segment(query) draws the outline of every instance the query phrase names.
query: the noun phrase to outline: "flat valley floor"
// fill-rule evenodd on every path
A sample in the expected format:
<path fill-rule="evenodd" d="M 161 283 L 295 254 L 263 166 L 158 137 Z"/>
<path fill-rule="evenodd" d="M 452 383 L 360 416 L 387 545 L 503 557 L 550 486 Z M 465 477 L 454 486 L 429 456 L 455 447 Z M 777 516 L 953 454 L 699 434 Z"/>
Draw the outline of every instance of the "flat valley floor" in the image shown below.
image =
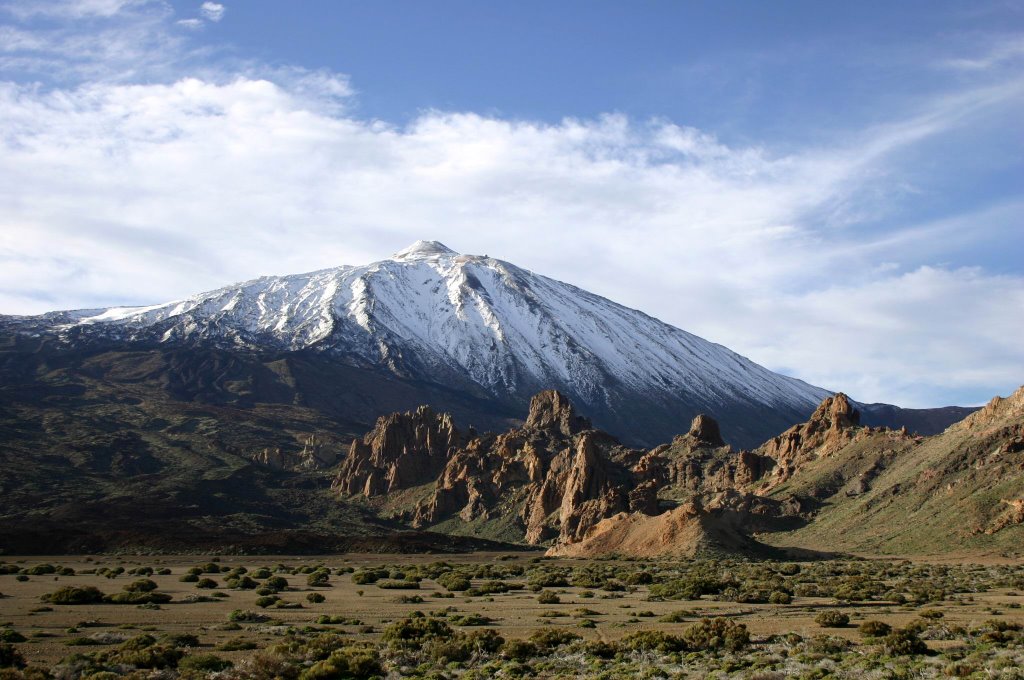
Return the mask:
<path fill-rule="evenodd" d="M 917 676 L 1019 677 L 1024 642 L 1024 562 L 944 563 L 864 559 L 800 563 L 723 560 L 664 561 L 548 559 L 529 552 L 512 554 L 275 556 L 130 556 L 0 557 L 0 633 L 30 670 L 74 666 L 74 655 L 83 655 L 81 678 L 100 668 L 127 671 L 118 651 L 140 635 L 145 643 L 181 648 L 170 668 L 191 655 L 216 660 L 182 665 L 192 678 L 232 663 L 226 676 L 249 677 L 255 651 L 288 644 L 305 650 L 313 639 L 334 640 L 325 652 L 295 651 L 296 672 L 312 678 L 310 667 L 339 648 L 373 650 L 388 674 L 418 676 L 432 666 L 443 677 L 472 677 L 491 664 L 486 675 L 514 677 L 516 668 L 540 677 L 588 677 L 654 667 L 665 677 L 796 677 L 801 666 L 830 668 L 833 677 L 870 677 L 879 669 L 916 669 Z M 741 645 L 701 641 L 688 631 L 695 623 L 718 618 L 744 626 L 750 638 Z M 125 603 L 63 604 L 47 596 L 67 586 L 96 588 L 106 595 L 135 590 L 140 599 Z M 493 628 L 504 642 L 468 642 L 472 653 L 438 650 L 438 640 Z M 923 648 L 902 651 L 886 629 L 911 631 Z M 439 621 L 445 625 L 431 632 L 402 626 L 405 621 Z M 167 595 L 170 602 L 139 605 L 147 591 Z M 874 632 L 865 628 L 868 621 L 886 624 Z"/>

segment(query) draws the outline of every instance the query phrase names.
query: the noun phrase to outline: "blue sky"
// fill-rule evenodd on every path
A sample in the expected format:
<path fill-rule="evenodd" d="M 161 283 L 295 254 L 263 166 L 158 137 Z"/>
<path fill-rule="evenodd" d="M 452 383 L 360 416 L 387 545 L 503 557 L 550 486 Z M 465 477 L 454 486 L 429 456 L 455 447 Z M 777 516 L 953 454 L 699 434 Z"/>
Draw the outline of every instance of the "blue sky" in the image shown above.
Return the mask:
<path fill-rule="evenodd" d="M 1024 2 L 693 2 L 187 2 L 155 0 L 0 0 L 0 313 L 159 302 L 265 273 L 291 273 L 382 258 L 417 239 L 440 239 L 457 250 L 495 255 L 608 296 L 739 351 L 765 365 L 862 399 L 918 406 L 981 402 L 1024 383 L 1024 195 Z"/>

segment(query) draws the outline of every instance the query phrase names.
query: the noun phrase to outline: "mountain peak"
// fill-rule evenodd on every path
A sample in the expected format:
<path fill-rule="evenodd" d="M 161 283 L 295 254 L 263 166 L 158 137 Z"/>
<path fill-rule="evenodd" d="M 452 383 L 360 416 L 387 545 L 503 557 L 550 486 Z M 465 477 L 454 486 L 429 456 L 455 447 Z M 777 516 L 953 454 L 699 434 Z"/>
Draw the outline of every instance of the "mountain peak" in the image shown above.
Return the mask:
<path fill-rule="evenodd" d="M 454 401 L 435 400 L 447 411 L 470 401 L 487 400 L 492 423 L 541 389 L 559 389 L 564 397 L 549 396 L 537 414 L 539 423 L 574 434 L 584 428 L 564 408 L 569 400 L 594 416 L 600 429 L 624 431 L 632 441 L 652 444 L 672 438 L 680 421 L 696 411 L 713 412 L 738 446 L 750 447 L 810 413 L 827 391 L 771 372 L 730 351 L 643 314 L 561 282 L 479 256 L 458 254 L 438 241 L 418 241 L 388 259 L 370 264 L 253 280 L 168 303 L 143 308 L 98 310 L 85 317 L 77 314 L 0 321 L 0 332 L 52 334 L 66 347 L 176 346 L 267 351 L 307 351 L 350 367 L 371 367 L 416 385 L 445 386 Z"/>
<path fill-rule="evenodd" d="M 409 246 L 395 253 L 391 258 L 397 260 L 411 260 L 450 255 L 458 255 L 457 252 L 449 248 L 439 241 L 429 240 L 418 240 Z"/>

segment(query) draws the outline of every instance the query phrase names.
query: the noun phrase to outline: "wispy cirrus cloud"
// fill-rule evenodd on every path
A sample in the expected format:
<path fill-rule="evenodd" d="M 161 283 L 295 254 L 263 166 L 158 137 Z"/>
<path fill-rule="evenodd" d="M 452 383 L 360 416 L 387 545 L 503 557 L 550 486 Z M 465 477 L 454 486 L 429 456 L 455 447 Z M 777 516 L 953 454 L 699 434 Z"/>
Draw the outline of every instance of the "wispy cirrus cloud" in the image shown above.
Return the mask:
<path fill-rule="evenodd" d="M 3 10 L 22 20 L 38 17 L 46 17 L 66 19 L 77 19 L 93 17 L 110 18 L 130 8 L 136 8 L 146 5 L 161 4 L 159 0 L 6 0 L 0 7 Z"/>
<path fill-rule="evenodd" d="M 977 49 L 970 56 L 959 56 L 942 60 L 939 64 L 945 68 L 975 73 L 987 71 L 1024 62 L 1024 36 L 1012 33 L 994 38 L 990 36 L 984 36 L 981 47 Z"/>

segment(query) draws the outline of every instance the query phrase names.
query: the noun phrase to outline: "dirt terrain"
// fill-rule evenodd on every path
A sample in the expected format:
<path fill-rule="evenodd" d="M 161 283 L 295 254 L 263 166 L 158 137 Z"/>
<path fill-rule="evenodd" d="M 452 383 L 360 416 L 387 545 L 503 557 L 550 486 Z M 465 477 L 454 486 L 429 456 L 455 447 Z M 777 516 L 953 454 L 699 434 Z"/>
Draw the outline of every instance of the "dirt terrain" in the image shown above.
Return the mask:
<path fill-rule="evenodd" d="M 747 626 L 754 643 L 791 632 L 807 638 L 824 633 L 854 641 L 860 640 L 857 625 L 871 618 L 899 628 L 921 618 L 923 606 L 947 628 L 973 628 L 994 617 L 1011 624 L 1024 624 L 1024 595 L 1010 587 L 991 587 L 1001 579 L 1022 577 L 1024 569 L 1010 565 L 969 567 L 961 564 L 963 593 L 946 594 L 932 602 L 846 601 L 833 597 L 795 595 L 789 603 L 736 602 L 709 596 L 675 600 L 654 596 L 651 584 L 609 589 L 585 586 L 525 587 L 537 572 L 584 573 L 591 569 L 625 575 L 653 570 L 650 562 L 540 558 L 537 553 L 509 554 L 480 553 L 453 555 L 377 555 L 355 554 L 317 558 L 208 556 L 96 557 L 5 557 L 8 572 L 15 567 L 30 571 L 44 563 L 76 574 L 0 575 L 0 625 L 27 638 L 16 646 L 31 666 L 51 667 L 73 653 L 93 651 L 143 633 L 196 635 L 200 650 L 239 664 L 253 652 L 233 646 L 272 646 L 290 632 L 309 626 L 377 643 L 387 625 L 419 612 L 434 612 L 450 607 L 446 617 L 477 615 L 506 639 L 525 639 L 540 629 L 565 628 L 587 640 L 616 641 L 643 629 L 677 634 L 702 617 L 727 617 Z M 378 583 L 355 583 L 352 574 L 380 568 L 416 570 L 442 561 L 456 570 L 491 569 L 516 588 L 504 593 L 451 592 L 434 580 L 425 577 L 415 589 L 386 589 Z M 109 595 L 142 578 L 151 579 L 172 600 L 157 607 L 117 604 L 60 605 L 43 603 L 43 596 L 65 586 L 94 586 Z M 259 607 L 256 589 L 227 589 L 223 573 L 208 573 L 211 565 L 223 570 L 243 568 L 251 575 L 264 568 L 287 580 L 288 588 L 278 593 L 279 601 L 302 608 Z M 850 616 L 849 625 L 824 631 L 814 618 L 829 610 L 840 610 Z M 208 567 L 200 578 L 210 578 L 216 587 L 201 588 L 180 579 L 196 565 Z M 267 621 L 232 623 L 228 620 L 236 609 L 266 614 Z M 84 571 L 123 568 L 127 573 L 140 567 L 156 571 L 151 576 L 123 573 L 112 577 Z M 308 573 L 321 566 L 331 570 L 323 585 L 310 587 Z M 864 561 L 860 564 L 906 571 L 916 568 L 910 563 Z M 743 564 L 709 563 L 708 568 L 743 573 Z M 956 645 L 956 640 L 929 640 L 929 647 L 938 651 Z M 789 566 L 789 570 L 826 570 L 820 563 Z M 539 592 L 554 593 L 558 602 L 540 603 Z M 323 603 L 309 602 L 311 592 L 324 595 Z M 494 579 L 473 579 L 470 585 L 477 588 Z M 318 624 L 325 615 L 343 623 Z M 198 594 L 210 601 L 187 602 Z M 978 585 L 977 592 L 968 591 L 972 581 Z M 675 613 L 675 623 L 661 620 Z"/>

